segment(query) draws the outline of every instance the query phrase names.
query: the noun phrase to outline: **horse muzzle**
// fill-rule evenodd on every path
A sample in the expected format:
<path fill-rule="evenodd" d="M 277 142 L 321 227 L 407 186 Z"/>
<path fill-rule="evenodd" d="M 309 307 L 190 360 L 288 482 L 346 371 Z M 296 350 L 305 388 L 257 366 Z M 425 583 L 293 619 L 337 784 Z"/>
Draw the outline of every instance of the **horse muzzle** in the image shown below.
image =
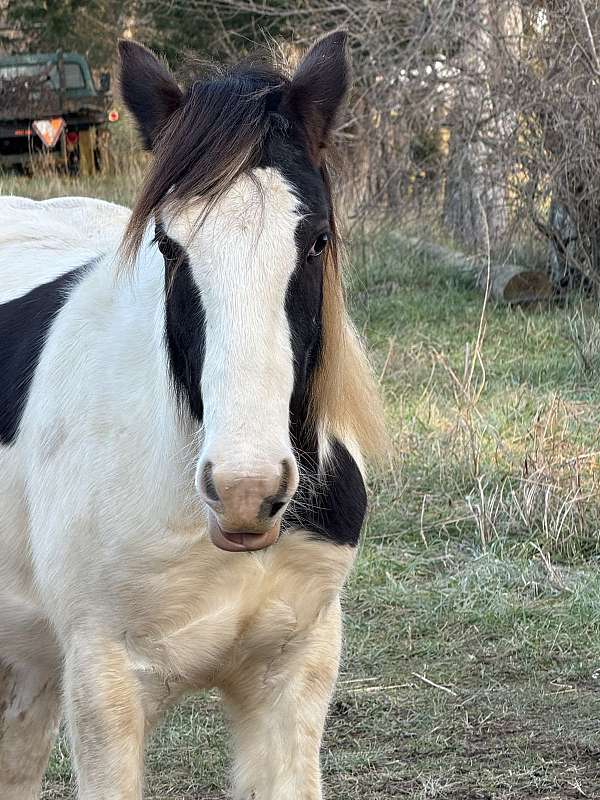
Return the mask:
<path fill-rule="evenodd" d="M 282 516 L 298 485 L 298 472 L 295 460 L 285 459 L 272 467 L 263 465 L 252 474 L 244 474 L 213 465 L 212 461 L 206 461 L 200 469 L 199 493 L 209 509 L 208 531 L 212 542 L 221 549 L 235 552 L 263 549 L 275 543 L 280 535 Z"/>

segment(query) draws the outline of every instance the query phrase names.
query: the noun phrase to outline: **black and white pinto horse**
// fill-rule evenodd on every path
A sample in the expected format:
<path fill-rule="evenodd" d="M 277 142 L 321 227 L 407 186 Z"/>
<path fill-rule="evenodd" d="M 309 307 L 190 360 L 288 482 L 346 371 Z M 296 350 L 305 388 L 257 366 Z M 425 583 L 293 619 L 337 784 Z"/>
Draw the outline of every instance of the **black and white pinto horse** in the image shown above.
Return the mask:
<path fill-rule="evenodd" d="M 37 797 L 59 718 L 65 713 L 80 796 L 85 800 L 136 800 L 142 796 L 144 736 L 165 711 L 188 691 L 218 687 L 228 708 L 235 747 L 233 794 L 239 800 L 315 800 L 321 797 L 319 749 L 328 704 L 338 669 L 341 636 L 340 593 L 353 560 L 367 505 L 360 458 L 381 436 L 379 403 L 366 363 L 345 311 L 326 161 L 327 142 L 349 84 L 344 33 L 334 33 L 315 43 L 291 79 L 273 68 L 249 63 L 196 79 L 185 92 L 152 53 L 131 41 L 120 44 L 122 94 L 155 158 L 134 211 L 82 197 L 38 203 L 16 198 L 0 199 L 0 754 L 0 799 L 25 800 Z"/>

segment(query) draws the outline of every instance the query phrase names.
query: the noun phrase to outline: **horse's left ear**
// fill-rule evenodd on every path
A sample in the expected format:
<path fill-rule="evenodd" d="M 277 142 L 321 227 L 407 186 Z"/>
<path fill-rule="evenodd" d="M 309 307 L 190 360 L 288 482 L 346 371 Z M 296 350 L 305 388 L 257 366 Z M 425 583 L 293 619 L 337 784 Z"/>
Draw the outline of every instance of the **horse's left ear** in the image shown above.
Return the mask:
<path fill-rule="evenodd" d="M 290 111 L 301 119 L 308 137 L 312 155 L 315 161 L 320 161 L 320 150 L 327 146 L 328 140 L 346 96 L 350 85 L 351 73 L 347 50 L 347 32 L 339 31 L 323 37 L 313 45 L 301 62 L 292 79 L 289 92 L 288 105 Z"/>
<path fill-rule="evenodd" d="M 120 86 L 123 99 L 128 109 L 134 117 L 146 150 L 151 150 L 159 133 L 171 115 L 180 107 L 183 95 L 172 74 L 151 51 L 139 43 L 129 40 L 120 40 L 118 47 L 121 67 L 120 72 Z"/>

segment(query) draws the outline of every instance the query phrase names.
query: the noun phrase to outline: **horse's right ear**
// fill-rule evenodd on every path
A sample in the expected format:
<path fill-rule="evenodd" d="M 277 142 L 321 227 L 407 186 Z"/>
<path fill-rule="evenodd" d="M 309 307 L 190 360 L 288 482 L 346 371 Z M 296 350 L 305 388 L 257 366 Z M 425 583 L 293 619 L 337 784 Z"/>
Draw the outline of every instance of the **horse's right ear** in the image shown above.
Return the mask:
<path fill-rule="evenodd" d="M 301 119 L 308 137 L 310 150 L 315 162 L 320 163 L 320 151 L 326 147 L 339 112 L 342 107 L 350 85 L 350 68 L 347 52 L 347 34 L 343 31 L 336 31 L 318 40 L 310 49 L 301 62 L 292 78 L 287 104 L 291 112 Z"/>
<path fill-rule="evenodd" d="M 134 117 L 146 149 L 152 149 L 157 136 L 169 118 L 181 105 L 183 95 L 172 74 L 151 51 L 135 41 L 121 40 L 118 46 L 121 67 L 120 72 L 120 85 L 122 97 L 128 109 Z"/>

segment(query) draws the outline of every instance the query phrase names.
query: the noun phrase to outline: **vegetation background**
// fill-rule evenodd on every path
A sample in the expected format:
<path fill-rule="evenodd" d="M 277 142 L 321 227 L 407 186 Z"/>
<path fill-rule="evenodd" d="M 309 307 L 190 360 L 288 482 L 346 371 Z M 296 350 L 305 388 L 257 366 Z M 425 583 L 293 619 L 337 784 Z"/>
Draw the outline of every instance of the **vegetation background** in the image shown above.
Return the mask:
<path fill-rule="evenodd" d="M 324 749 L 325 776 L 329 797 L 469 800 L 559 800 L 600 797 L 600 319 L 598 312 L 600 159 L 600 11 L 596 2 L 513 0 L 360 0 L 299 0 L 138 0 L 132 4 L 105 0 L 4 0 L 4 46 L 13 50 L 73 49 L 87 53 L 97 69 L 111 64 L 117 36 L 140 38 L 183 66 L 188 48 L 215 59 L 234 60 L 263 42 L 289 61 L 313 37 L 336 26 L 349 28 L 357 81 L 340 133 L 338 190 L 349 249 L 348 293 L 357 323 L 368 341 L 385 398 L 393 447 L 388 466 L 372 475 L 371 514 L 345 600 L 347 637 L 341 679 L 332 707 Z M 215 696 L 205 695 L 176 710 L 158 730 L 148 750 L 148 798 L 226 798 L 227 743 Z M 125 120 L 114 130 L 112 167 L 96 178 L 68 178 L 52 173 L 0 176 L 0 192 L 42 197 L 60 194 L 86 194 L 131 204 L 147 160 Z M 512 263 L 548 275 L 553 291 L 528 306 L 495 301 L 489 277 Z M 72 796 L 67 744 L 58 742 L 44 787 L 47 800 Z"/>

